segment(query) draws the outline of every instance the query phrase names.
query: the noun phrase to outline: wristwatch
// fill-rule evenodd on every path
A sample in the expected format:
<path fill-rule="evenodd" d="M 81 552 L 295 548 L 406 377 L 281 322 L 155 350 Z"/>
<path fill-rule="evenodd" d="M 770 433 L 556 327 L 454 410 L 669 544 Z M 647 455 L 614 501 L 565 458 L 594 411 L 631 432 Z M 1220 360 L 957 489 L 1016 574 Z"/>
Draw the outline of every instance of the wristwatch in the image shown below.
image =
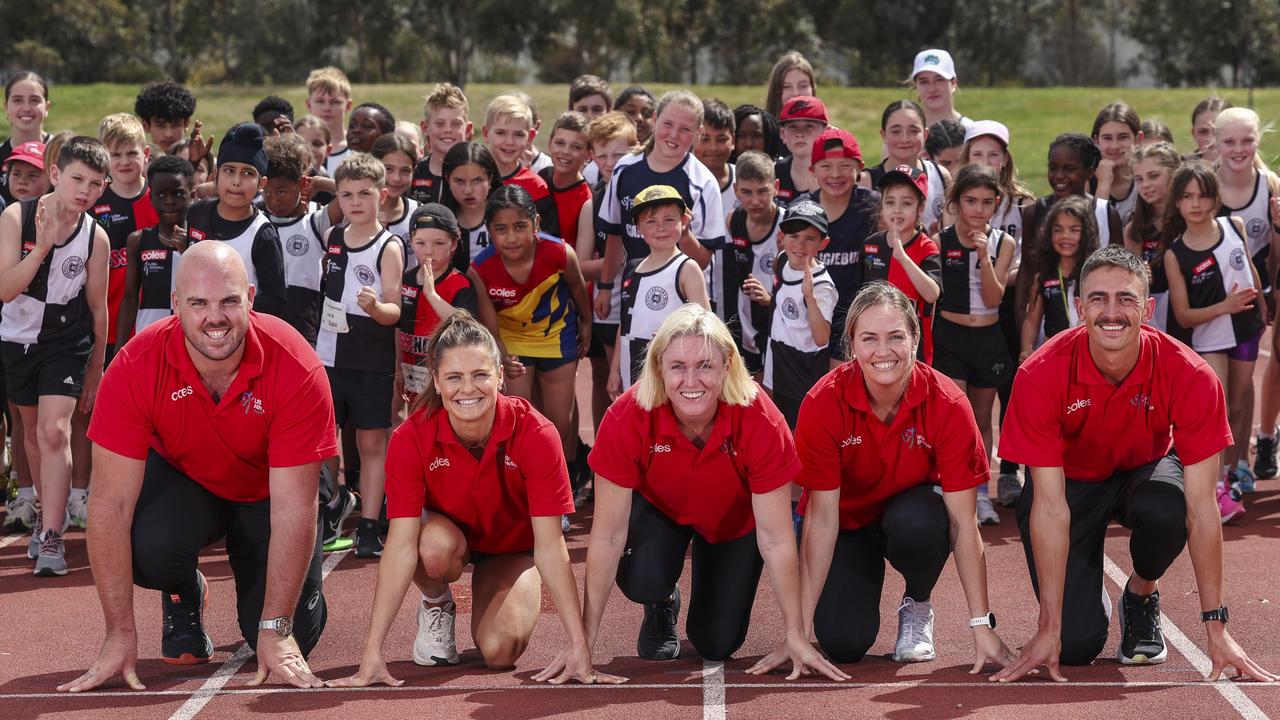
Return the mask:
<path fill-rule="evenodd" d="M 1227 606 L 1223 605 L 1214 610 L 1206 611 L 1201 613 L 1202 622 L 1218 621 L 1224 624 L 1228 623 L 1228 611 Z"/>
<path fill-rule="evenodd" d="M 259 631 L 266 630 L 274 630 L 280 637 L 285 638 L 290 637 L 293 632 L 293 619 L 287 616 L 283 616 L 268 620 L 261 620 L 258 625 Z"/>
<path fill-rule="evenodd" d="M 992 611 L 983 616 L 972 618 L 969 622 L 969 626 L 971 629 L 981 626 L 987 626 L 993 629 L 996 627 L 996 617 Z"/>

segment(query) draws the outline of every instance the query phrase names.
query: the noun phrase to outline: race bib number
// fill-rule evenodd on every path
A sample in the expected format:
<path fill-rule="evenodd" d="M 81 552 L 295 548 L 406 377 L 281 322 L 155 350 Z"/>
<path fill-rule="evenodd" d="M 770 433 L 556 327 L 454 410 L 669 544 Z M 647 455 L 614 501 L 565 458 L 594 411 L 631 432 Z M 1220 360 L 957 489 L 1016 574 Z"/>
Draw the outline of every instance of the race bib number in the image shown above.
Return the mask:
<path fill-rule="evenodd" d="M 429 374 L 428 369 L 424 366 L 415 364 L 401 363 L 402 370 L 403 382 L 405 390 L 410 393 L 419 394 L 425 391 L 429 378 Z"/>
<path fill-rule="evenodd" d="M 350 333 L 345 306 L 341 303 L 332 300 L 326 297 L 323 302 L 323 309 L 321 321 L 321 329 L 338 334 Z"/>

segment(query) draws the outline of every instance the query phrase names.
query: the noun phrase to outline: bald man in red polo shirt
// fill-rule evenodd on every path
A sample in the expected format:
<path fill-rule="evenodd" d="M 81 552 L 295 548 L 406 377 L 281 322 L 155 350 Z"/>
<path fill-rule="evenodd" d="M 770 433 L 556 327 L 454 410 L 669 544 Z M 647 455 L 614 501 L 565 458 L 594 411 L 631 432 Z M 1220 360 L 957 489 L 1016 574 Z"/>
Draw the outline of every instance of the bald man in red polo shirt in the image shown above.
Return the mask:
<path fill-rule="evenodd" d="M 106 638 L 96 662 L 83 676 L 57 689 L 74 692 L 92 689 L 119 672 L 133 689 L 143 688 L 136 672 L 137 644 L 133 608 L 133 585 L 161 590 L 164 615 L 162 659 L 173 664 L 207 663 L 213 646 L 200 621 L 208 587 L 196 564 L 200 550 L 224 538 L 236 588 L 238 621 L 242 635 L 259 656 L 255 685 L 272 673 L 299 687 L 319 687 L 304 658 L 318 640 L 328 615 L 321 589 L 321 553 L 317 529 L 317 498 L 321 461 L 337 453 L 331 395 L 324 369 L 314 351 L 295 330 L 279 319 L 250 312 L 255 293 L 237 251 L 223 243 L 199 243 L 183 254 L 173 295 L 176 316 L 151 326 L 121 348 L 103 381 L 89 431 L 93 443 L 93 501 L 90 508 L 88 542 L 90 561 L 106 621 Z"/>
<path fill-rule="evenodd" d="M 1228 617 L 1222 586 L 1222 535 L 1216 496 L 1221 451 L 1232 443 L 1223 391 L 1209 365 L 1189 348 L 1144 324 L 1153 314 L 1146 264 L 1121 246 L 1112 245 L 1095 252 L 1082 267 L 1077 309 L 1084 325 L 1057 335 L 1032 355 L 1018 371 L 999 443 L 1001 458 L 1031 466 L 1031 475 L 1016 511 L 1033 583 L 1040 601 L 1039 627 L 1016 662 L 991 678 L 1011 682 L 1043 664 L 1054 680 L 1065 681 L 1058 664 L 1085 665 L 1097 658 L 1107 639 L 1111 602 L 1103 584 L 1104 538 L 1112 519 L 1133 531 L 1129 543 L 1133 570 L 1118 602 L 1122 637 L 1117 659 L 1124 664 L 1163 663 L 1166 653 L 1161 631 L 1157 582 L 1186 545 L 1193 565 L 1212 666 L 1209 679 L 1216 679 L 1228 665 L 1252 679 L 1273 681 L 1278 678 L 1254 663 L 1225 630 Z"/>

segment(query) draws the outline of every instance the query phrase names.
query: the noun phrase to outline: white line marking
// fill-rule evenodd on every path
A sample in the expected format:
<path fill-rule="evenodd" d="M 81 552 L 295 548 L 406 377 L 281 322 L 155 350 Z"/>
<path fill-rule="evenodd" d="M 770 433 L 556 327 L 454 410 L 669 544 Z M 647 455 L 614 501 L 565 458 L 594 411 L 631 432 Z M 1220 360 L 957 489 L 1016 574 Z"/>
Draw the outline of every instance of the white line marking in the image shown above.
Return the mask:
<path fill-rule="evenodd" d="M 725 691 L 724 662 L 704 661 L 702 678 L 703 686 L 703 720 L 725 720 L 726 716 L 725 703 Z"/>
<path fill-rule="evenodd" d="M 727 682 L 722 685 L 727 689 L 766 690 L 789 689 L 835 690 L 846 689 L 948 689 L 1019 690 L 1029 692 L 1039 689 L 1052 691 L 1069 690 L 1073 688 L 1165 689 L 1190 688 L 1215 689 L 1221 685 L 1197 680 L 1189 681 L 1073 681 L 1064 685 L 1045 681 L 1022 681 L 1015 683 L 992 683 L 987 681 L 941 682 L 927 680 L 884 682 L 838 682 L 814 680 L 810 682 L 796 681 Z M 346 693 L 447 692 L 452 694 L 474 692 L 555 690 L 600 691 L 649 690 L 699 690 L 701 686 L 695 683 L 627 683 L 618 685 L 546 684 L 432 684 L 416 685 L 408 683 L 400 687 L 375 686 L 355 688 L 333 688 L 303 689 L 282 685 L 265 686 L 258 688 L 224 688 L 212 694 L 219 696 L 230 696 L 296 693 Z M 191 690 L 170 689 L 137 691 L 119 690 L 76 694 L 52 692 L 0 694 L 0 700 L 57 699 L 133 697 L 182 697 L 191 695 Z M 1249 683 L 1249 687 L 1259 690 L 1280 691 L 1280 683 Z"/>
<path fill-rule="evenodd" d="M 254 653 L 245 642 L 204 683 L 192 696 L 170 716 L 170 720 L 192 720 L 215 696 L 229 692 L 223 690 L 224 686 L 243 666 Z M 327 556 L 322 566 L 322 580 L 327 577 L 336 565 L 352 551 L 346 550 Z"/>
<path fill-rule="evenodd" d="M 1207 677 L 1212 669 L 1212 662 L 1167 616 L 1161 613 L 1161 629 L 1165 637 L 1190 663 L 1201 676 Z M 1245 720 L 1268 720 L 1268 715 L 1259 708 L 1244 692 L 1238 685 L 1229 681 L 1210 683 L 1236 710 Z M 1109 557 L 1104 555 L 1104 568 L 1108 577 L 1122 589 L 1127 585 L 1128 577 Z M 1259 687 L 1266 686 L 1260 683 Z"/>
<path fill-rule="evenodd" d="M 8 535 L 0 539 L 0 549 L 16 543 L 29 535 L 20 533 L 18 534 Z"/>

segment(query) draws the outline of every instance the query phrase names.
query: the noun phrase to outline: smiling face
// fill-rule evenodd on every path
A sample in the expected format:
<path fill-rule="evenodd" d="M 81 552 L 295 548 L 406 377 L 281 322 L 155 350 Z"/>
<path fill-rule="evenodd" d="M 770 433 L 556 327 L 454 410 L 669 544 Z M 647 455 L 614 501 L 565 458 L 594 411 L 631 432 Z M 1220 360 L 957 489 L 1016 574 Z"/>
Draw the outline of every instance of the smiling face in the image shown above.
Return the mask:
<path fill-rule="evenodd" d="M 561 128 L 554 131 L 548 146 L 549 154 L 556 172 L 568 176 L 576 176 L 582 169 L 588 160 L 590 154 L 588 141 L 585 134 L 568 128 Z"/>
<path fill-rule="evenodd" d="M 816 227 L 803 223 L 792 223 L 786 228 L 780 229 L 782 248 L 786 254 L 789 267 L 795 270 L 801 270 L 811 265 L 814 258 L 825 248 L 829 241 Z"/>
<path fill-rule="evenodd" d="M 881 218 L 886 226 L 897 233 L 899 238 L 905 242 L 915 233 L 911 232 L 920 219 L 923 209 L 922 199 L 914 187 L 898 182 L 884 190 L 882 194 Z"/>
<path fill-rule="evenodd" d="M 233 249 L 220 243 L 208 243 L 210 250 L 199 249 L 207 243 L 198 243 L 185 254 L 179 268 L 171 301 L 179 319 L 188 348 L 208 360 L 216 362 L 228 359 L 240 349 L 248 328 L 254 289 L 249 284 L 243 263 Z"/>
<path fill-rule="evenodd" d="M 1079 296 L 1076 301 L 1078 313 L 1086 325 L 1091 347 L 1108 352 L 1124 350 L 1137 342 L 1142 322 L 1149 320 L 1154 310 L 1154 299 L 1148 298 L 1142 280 L 1133 273 L 1122 267 L 1097 267 L 1084 278 Z"/>
<path fill-rule="evenodd" d="M 682 422 L 703 422 L 713 418 L 719 403 L 727 373 L 726 357 L 723 351 L 701 335 L 683 335 L 673 338 L 662 354 L 659 365 L 663 384 L 674 415 Z"/>
<path fill-rule="evenodd" d="M 687 221 L 687 217 L 676 203 L 665 203 L 655 207 L 641 211 L 636 223 L 637 230 L 653 252 L 666 252 L 674 248 L 684 231 Z"/>
<path fill-rule="evenodd" d="M 430 117 L 420 124 L 427 141 L 429 153 L 442 157 L 456 144 L 467 140 L 471 137 L 473 125 L 467 119 L 464 108 L 441 107 L 432 109 Z"/>
<path fill-rule="evenodd" d="M 519 163 L 522 154 L 529 145 L 532 129 L 526 120 L 511 116 L 494 117 L 493 123 L 482 128 L 482 135 L 500 169 L 504 172 L 514 171 Z"/>
<path fill-rule="evenodd" d="M 954 93 L 957 86 L 956 79 L 948 80 L 938 73 L 931 71 L 922 71 L 914 77 L 914 83 L 920 100 L 925 109 L 934 114 L 943 114 L 952 110 Z"/>
<path fill-rule="evenodd" d="M 495 412 L 498 389 L 502 382 L 502 370 L 496 359 L 487 348 L 477 345 L 464 345 L 442 351 L 432 376 L 435 387 L 440 396 L 442 405 L 454 425 L 469 424 L 488 418 L 491 423 Z"/>
<path fill-rule="evenodd" d="M 537 221 L 516 208 L 504 208 L 497 211 L 487 224 L 491 242 L 498 250 L 505 261 L 517 261 L 530 255 L 533 251 L 538 225 Z"/>
<path fill-rule="evenodd" d="M 1093 177 L 1093 170 L 1086 167 L 1079 154 L 1069 146 L 1059 145 L 1052 148 L 1049 155 L 1047 177 L 1055 197 L 1059 198 L 1084 192 L 1088 180 Z"/>
<path fill-rule="evenodd" d="M 184 223 L 190 203 L 190 184 L 186 177 L 178 173 L 163 172 L 155 174 L 150 183 L 150 198 L 161 223 L 179 225 Z"/>
<path fill-rule="evenodd" d="M 411 247 L 420 267 L 430 267 L 433 278 L 439 278 L 447 274 L 452 258 L 457 246 L 458 238 L 447 231 L 436 228 L 425 228 L 414 231 L 411 237 Z"/>
<path fill-rule="evenodd" d="M 828 157 L 814 164 L 812 170 L 824 198 L 838 198 L 847 195 L 852 191 L 861 168 L 861 163 L 855 159 L 843 157 Z"/>
<path fill-rule="evenodd" d="M 922 118 L 913 110 L 905 108 L 892 112 L 881 133 L 892 164 L 906 164 L 915 166 L 922 152 L 927 134 Z"/>
<path fill-rule="evenodd" d="M 654 104 L 651 99 L 643 95 L 636 94 L 632 96 L 617 109 L 625 114 L 632 122 L 636 129 L 637 142 L 645 143 L 654 131 Z"/>
<path fill-rule="evenodd" d="M 366 153 L 370 151 L 374 143 L 383 133 L 379 122 L 384 120 L 381 113 L 374 108 L 365 106 L 357 109 L 350 117 L 346 134 L 346 140 L 349 147 L 352 151 Z"/>
<path fill-rule="evenodd" d="M 38 135 L 48 114 L 49 104 L 39 83 L 32 80 L 22 80 L 15 83 L 10 89 L 5 105 L 5 114 L 14 130 L 30 135 Z"/>
<path fill-rule="evenodd" d="M 1258 130 L 1253 124 L 1241 122 L 1229 122 L 1216 129 L 1214 145 L 1224 166 L 1234 172 L 1242 173 L 1251 170 L 1257 152 L 1258 142 Z"/>
<path fill-rule="evenodd" d="M 701 126 L 697 114 L 692 109 L 671 102 L 655 120 L 654 131 L 655 140 L 653 152 L 657 157 L 669 163 L 678 163 L 689 153 L 700 130 Z"/>
<path fill-rule="evenodd" d="M 459 204 L 461 208 L 470 211 L 482 208 L 491 190 L 491 179 L 489 174 L 481 165 L 474 163 L 467 163 L 456 168 L 450 173 L 447 179 L 451 195 Z"/>
<path fill-rule="evenodd" d="M 1134 165 L 1134 177 L 1138 193 L 1142 200 L 1155 207 L 1160 207 L 1167 199 L 1174 170 L 1162 164 L 1156 158 L 1145 158 Z"/>
<path fill-rule="evenodd" d="M 1083 225 L 1080 219 L 1067 212 L 1059 212 L 1055 218 L 1051 230 L 1051 241 L 1054 251 L 1061 257 L 1076 257 L 1081 240 Z"/>
<path fill-rule="evenodd" d="M 917 340 L 912 334 L 911 326 L 900 310 L 890 304 L 878 304 L 867 309 L 857 316 L 849 330 L 852 354 L 861 371 L 868 390 L 903 387 L 911 372 L 915 361 Z"/>
<path fill-rule="evenodd" d="M 1129 162 L 1134 148 L 1138 141 L 1138 137 L 1127 124 L 1117 121 L 1110 121 L 1103 123 L 1094 139 L 1103 157 L 1111 160 L 1118 165 L 1122 166 Z"/>
<path fill-rule="evenodd" d="M 726 166 L 734 149 L 734 134 L 729 128 L 715 128 L 704 124 L 698 136 L 698 140 L 693 150 L 695 157 L 714 172 L 718 172 Z"/>
<path fill-rule="evenodd" d="M 987 167 L 999 174 L 1008 160 L 1007 151 L 999 139 L 989 135 L 985 135 L 973 139 L 969 145 L 969 162 Z"/>
<path fill-rule="evenodd" d="M 401 197 L 411 186 L 415 161 L 403 152 L 397 151 L 383 156 L 382 161 L 386 174 L 385 184 L 389 197 Z"/>

